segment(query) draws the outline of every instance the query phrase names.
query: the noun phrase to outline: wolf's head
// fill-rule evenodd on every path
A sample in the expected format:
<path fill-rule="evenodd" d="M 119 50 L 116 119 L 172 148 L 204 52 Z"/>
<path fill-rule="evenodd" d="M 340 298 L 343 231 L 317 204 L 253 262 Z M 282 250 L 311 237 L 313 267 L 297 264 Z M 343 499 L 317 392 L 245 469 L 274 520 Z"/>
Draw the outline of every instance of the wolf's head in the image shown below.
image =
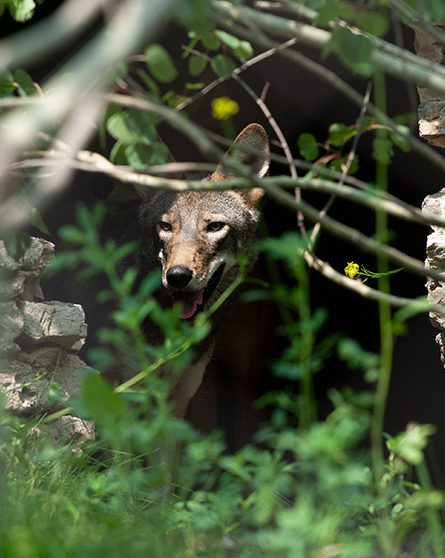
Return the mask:
<path fill-rule="evenodd" d="M 192 191 L 180 193 L 160 192 L 143 205 L 140 216 L 142 230 L 145 231 L 143 242 L 146 256 L 152 260 L 155 254 L 162 266 L 162 285 L 170 295 L 173 302 L 182 302 L 182 319 L 191 319 L 201 310 L 210 306 L 235 277 L 238 255 L 251 255 L 259 214 L 255 206 L 263 194 L 261 187 L 246 191 Z M 265 130 L 259 124 L 250 124 L 237 137 L 229 152 L 241 162 L 248 165 L 260 178 L 267 173 L 269 165 L 269 145 Z M 206 180 L 222 180 L 232 178 L 221 166 Z M 238 145 L 250 147 L 252 153 L 237 149 Z"/>

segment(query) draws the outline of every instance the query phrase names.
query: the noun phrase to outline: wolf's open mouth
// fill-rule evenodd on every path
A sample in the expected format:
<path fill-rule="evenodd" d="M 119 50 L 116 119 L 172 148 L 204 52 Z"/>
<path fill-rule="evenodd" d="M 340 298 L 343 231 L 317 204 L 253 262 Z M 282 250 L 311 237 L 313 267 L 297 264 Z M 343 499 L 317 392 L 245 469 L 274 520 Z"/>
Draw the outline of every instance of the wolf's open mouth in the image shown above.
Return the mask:
<path fill-rule="evenodd" d="M 173 293 L 173 300 L 182 304 L 183 308 L 181 315 L 181 319 L 190 319 L 194 317 L 198 311 L 201 311 L 215 290 L 223 274 L 224 266 L 224 262 L 216 269 L 206 287 L 198 291 L 190 292 L 177 292 Z"/>

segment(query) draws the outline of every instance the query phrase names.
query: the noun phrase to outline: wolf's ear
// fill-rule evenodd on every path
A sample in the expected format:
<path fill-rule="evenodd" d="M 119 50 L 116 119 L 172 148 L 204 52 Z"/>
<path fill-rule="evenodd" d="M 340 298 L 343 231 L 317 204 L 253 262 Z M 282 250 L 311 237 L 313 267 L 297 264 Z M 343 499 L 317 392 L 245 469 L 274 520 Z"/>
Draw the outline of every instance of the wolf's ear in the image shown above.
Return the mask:
<path fill-rule="evenodd" d="M 270 155 L 269 142 L 267 134 L 263 127 L 255 122 L 245 127 L 238 135 L 229 149 L 226 154 L 243 164 L 250 167 L 253 173 L 260 177 L 264 177 L 268 171 L 270 163 Z M 228 171 L 220 164 L 211 176 L 211 180 L 225 180 L 235 178 L 235 175 Z M 254 204 L 261 198 L 264 193 L 263 188 L 254 188 L 246 193 L 250 202 Z"/>

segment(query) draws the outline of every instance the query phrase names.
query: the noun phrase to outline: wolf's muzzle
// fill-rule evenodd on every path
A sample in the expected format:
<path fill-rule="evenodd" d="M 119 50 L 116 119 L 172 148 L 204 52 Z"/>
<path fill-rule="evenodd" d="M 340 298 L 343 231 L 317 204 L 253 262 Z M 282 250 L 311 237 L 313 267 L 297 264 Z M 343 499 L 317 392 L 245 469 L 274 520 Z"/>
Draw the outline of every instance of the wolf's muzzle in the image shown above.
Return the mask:
<path fill-rule="evenodd" d="M 166 279 L 169 286 L 176 289 L 182 289 L 186 287 L 190 282 L 193 276 L 193 272 L 185 266 L 181 266 L 177 265 L 179 266 L 174 266 L 169 269 L 166 274 Z"/>

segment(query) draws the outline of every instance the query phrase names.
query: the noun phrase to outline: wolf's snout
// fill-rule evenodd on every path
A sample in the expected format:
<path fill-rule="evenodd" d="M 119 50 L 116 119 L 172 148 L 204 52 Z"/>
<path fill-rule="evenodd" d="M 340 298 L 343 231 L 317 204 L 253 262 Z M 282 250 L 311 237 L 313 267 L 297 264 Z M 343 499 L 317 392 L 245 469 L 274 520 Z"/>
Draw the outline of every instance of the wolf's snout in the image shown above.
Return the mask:
<path fill-rule="evenodd" d="M 166 276 L 167 282 L 170 287 L 178 289 L 182 289 L 186 287 L 190 282 L 194 273 L 188 268 L 183 266 L 178 265 L 172 267 L 167 271 Z"/>

